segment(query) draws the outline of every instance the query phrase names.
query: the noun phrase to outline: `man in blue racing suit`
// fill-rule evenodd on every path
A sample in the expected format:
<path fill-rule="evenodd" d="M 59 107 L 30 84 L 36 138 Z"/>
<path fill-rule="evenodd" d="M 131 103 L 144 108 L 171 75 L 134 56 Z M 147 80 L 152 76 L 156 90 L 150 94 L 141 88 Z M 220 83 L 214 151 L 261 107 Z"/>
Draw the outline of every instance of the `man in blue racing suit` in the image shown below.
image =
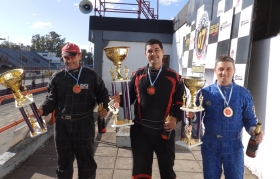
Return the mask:
<path fill-rule="evenodd" d="M 241 133 L 244 126 L 246 130 L 250 135 L 254 134 L 254 130 L 258 120 L 256 117 L 254 105 L 252 97 L 249 91 L 243 87 L 238 85 L 232 80 L 235 70 L 234 60 L 230 57 L 226 55 L 221 55 L 216 60 L 214 69 L 217 79 L 215 83 L 201 90 L 203 98 L 202 106 L 205 109 L 202 116 L 204 116 L 203 121 L 205 129 L 204 135 L 202 138 L 203 143 L 201 147 L 201 150 L 203 162 L 204 179 L 221 179 L 222 167 L 223 165 L 224 173 L 226 179 L 243 179 L 244 171 L 244 156 L 243 147 L 241 139 Z M 263 134 L 262 130 L 256 139 L 258 143 L 261 143 L 263 138 Z M 194 113 L 188 112 L 189 117 L 193 117 Z"/>

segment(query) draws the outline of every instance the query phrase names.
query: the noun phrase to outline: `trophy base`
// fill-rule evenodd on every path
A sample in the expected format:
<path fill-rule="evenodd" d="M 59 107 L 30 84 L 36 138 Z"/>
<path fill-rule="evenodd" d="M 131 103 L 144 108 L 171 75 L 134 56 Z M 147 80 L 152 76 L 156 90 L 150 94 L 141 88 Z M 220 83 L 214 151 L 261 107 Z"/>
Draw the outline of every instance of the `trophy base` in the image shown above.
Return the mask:
<path fill-rule="evenodd" d="M 110 126 L 114 128 L 127 126 L 134 125 L 133 121 L 132 123 L 128 123 L 118 124 L 113 124 Z"/>
<path fill-rule="evenodd" d="M 32 126 L 35 132 L 34 133 L 30 132 L 30 137 L 32 138 L 38 136 L 47 132 L 47 128 L 45 124 L 44 125 L 45 128 L 43 129 L 41 129 L 39 124 L 37 123 L 39 122 L 37 122 L 32 125 Z"/>
<path fill-rule="evenodd" d="M 188 149 L 190 149 L 202 144 L 201 140 L 200 142 L 198 142 L 195 140 L 194 139 L 195 143 L 191 145 L 187 145 L 186 142 L 187 141 L 176 141 L 175 144 L 179 145 Z"/>
<path fill-rule="evenodd" d="M 180 107 L 181 110 L 189 112 L 197 112 L 204 111 L 204 108 L 200 107 L 202 108 L 195 109 L 189 108 L 185 107 L 187 108 Z"/>

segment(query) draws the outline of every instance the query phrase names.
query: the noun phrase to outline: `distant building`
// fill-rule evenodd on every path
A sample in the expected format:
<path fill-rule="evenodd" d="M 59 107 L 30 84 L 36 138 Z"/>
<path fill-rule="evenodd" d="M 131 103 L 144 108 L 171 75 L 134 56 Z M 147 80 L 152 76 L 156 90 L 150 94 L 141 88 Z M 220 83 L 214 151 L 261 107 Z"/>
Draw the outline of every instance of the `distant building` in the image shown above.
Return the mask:
<path fill-rule="evenodd" d="M 38 54 L 43 57 L 47 60 L 52 64 L 56 66 L 58 70 L 60 68 L 62 68 L 60 67 L 64 65 L 64 64 L 61 60 L 61 58 L 57 57 L 56 58 L 56 54 L 52 52 L 35 52 Z"/>

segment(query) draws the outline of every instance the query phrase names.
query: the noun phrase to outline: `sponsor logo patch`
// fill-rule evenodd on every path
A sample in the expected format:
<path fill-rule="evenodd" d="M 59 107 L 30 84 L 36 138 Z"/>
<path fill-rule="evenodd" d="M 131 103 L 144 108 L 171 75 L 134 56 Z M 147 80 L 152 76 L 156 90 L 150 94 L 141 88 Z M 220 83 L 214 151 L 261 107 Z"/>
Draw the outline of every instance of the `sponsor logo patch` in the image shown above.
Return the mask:
<path fill-rule="evenodd" d="M 88 84 L 80 84 L 81 89 L 88 89 Z"/>

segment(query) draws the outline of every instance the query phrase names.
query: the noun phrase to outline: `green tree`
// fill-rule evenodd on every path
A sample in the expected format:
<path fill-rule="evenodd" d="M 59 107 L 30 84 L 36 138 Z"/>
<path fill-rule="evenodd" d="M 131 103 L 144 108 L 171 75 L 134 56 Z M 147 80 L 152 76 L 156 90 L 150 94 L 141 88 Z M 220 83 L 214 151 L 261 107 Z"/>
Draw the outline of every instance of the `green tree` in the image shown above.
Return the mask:
<path fill-rule="evenodd" d="M 14 44 L 8 41 L 3 41 L 1 45 L 2 48 L 9 48 L 13 46 Z"/>
<path fill-rule="evenodd" d="M 59 57 L 61 56 L 61 48 L 66 44 L 65 42 L 65 38 L 61 38 L 61 35 L 57 34 L 57 33 L 53 31 L 51 32 L 50 32 L 44 36 L 41 36 L 38 34 L 32 36 L 31 45 L 31 50 L 36 51 L 43 51 L 54 52 L 58 58 Z"/>
<path fill-rule="evenodd" d="M 91 52 L 87 52 L 85 49 L 81 49 L 82 56 L 81 63 L 86 66 L 91 65 L 93 65 L 93 54 Z"/>

